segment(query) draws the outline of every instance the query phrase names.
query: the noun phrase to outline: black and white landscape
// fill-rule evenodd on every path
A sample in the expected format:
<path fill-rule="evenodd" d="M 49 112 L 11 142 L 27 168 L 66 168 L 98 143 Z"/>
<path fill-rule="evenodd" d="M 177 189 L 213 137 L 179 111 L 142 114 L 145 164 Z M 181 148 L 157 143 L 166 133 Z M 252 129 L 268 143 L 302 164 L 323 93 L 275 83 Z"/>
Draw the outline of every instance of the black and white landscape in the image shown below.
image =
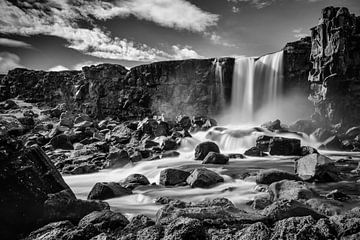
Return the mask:
<path fill-rule="evenodd" d="M 0 239 L 53 240 L 143 240 L 148 239 L 265 240 L 326 239 L 353 240 L 360 239 L 360 3 L 356 0 L 206 0 L 120 0 L 96 1 L 62 0 L 22 1 L 2 0 L 0 7 Z"/>

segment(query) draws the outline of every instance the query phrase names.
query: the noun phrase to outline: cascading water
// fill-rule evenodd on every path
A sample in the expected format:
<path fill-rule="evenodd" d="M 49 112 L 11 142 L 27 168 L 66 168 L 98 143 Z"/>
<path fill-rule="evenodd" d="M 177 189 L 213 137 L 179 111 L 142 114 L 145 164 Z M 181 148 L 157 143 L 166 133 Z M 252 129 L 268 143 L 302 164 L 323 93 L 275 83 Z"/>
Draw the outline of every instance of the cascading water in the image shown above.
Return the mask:
<path fill-rule="evenodd" d="M 225 105 L 225 101 L 224 82 L 224 74 L 222 64 L 223 63 L 219 60 L 221 59 L 215 59 L 213 63 L 213 65 L 215 68 L 215 79 L 217 87 L 217 90 L 219 94 L 218 99 L 218 103 L 219 109 L 223 109 L 223 108 Z"/>
<path fill-rule="evenodd" d="M 253 57 L 240 57 L 235 59 L 233 78 L 232 96 L 230 109 L 232 117 L 237 123 L 242 122 L 253 122 L 255 117 L 256 111 L 265 106 L 266 105 L 271 105 L 275 104 L 281 95 L 282 91 L 283 67 L 283 51 L 263 56 L 257 59 Z"/>

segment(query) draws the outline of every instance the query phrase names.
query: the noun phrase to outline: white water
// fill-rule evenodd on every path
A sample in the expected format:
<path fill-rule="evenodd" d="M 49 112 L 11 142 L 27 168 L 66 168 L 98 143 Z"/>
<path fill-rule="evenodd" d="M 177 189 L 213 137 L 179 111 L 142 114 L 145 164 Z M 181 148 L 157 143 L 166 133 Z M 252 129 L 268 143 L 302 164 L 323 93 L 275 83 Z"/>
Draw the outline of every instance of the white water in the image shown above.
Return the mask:
<path fill-rule="evenodd" d="M 224 76 L 223 67 L 221 62 L 219 59 L 215 59 L 213 64 L 215 67 L 215 82 L 216 80 L 219 95 L 217 99 L 219 102 L 219 108 L 222 109 L 225 107 L 225 101 L 224 82 Z"/>

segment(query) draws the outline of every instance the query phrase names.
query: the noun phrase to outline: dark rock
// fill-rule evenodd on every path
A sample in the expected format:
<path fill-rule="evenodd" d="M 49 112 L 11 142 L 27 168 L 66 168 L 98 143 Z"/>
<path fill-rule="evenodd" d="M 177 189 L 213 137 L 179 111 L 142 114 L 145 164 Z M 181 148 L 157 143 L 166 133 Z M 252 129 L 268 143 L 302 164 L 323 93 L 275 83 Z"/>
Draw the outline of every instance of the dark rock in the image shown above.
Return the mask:
<path fill-rule="evenodd" d="M 54 136 L 50 141 L 49 144 L 55 148 L 56 149 L 72 150 L 74 149 L 69 136 L 64 134 Z"/>
<path fill-rule="evenodd" d="M 345 215 L 335 215 L 331 217 L 330 216 L 330 221 L 334 223 L 338 236 L 343 237 L 340 239 L 342 239 L 347 236 L 351 236 L 352 235 L 360 232 L 360 217 L 353 216 L 344 214 Z"/>
<path fill-rule="evenodd" d="M 311 154 L 318 153 L 317 149 L 314 148 L 310 146 L 301 146 L 300 151 L 300 156 L 305 156 Z"/>
<path fill-rule="evenodd" d="M 199 240 L 205 240 L 206 238 L 206 234 L 202 222 L 197 219 L 187 218 L 181 217 L 169 223 L 169 224 L 165 229 L 164 239 L 168 240 L 173 239 L 178 239 Z"/>
<path fill-rule="evenodd" d="M 119 197 L 132 194 L 132 191 L 128 189 L 123 187 L 119 184 L 114 182 L 107 182 L 109 183 L 104 182 L 100 183 L 100 182 L 94 185 L 90 192 L 87 199 L 91 199 L 102 200 L 117 197 Z"/>
<path fill-rule="evenodd" d="M 267 156 L 267 154 L 262 151 L 257 147 L 253 147 L 249 149 L 244 152 L 244 155 L 250 156 L 259 157 Z"/>
<path fill-rule="evenodd" d="M 325 199 L 319 198 L 313 198 L 306 201 L 306 205 L 310 206 L 311 208 L 324 215 L 329 216 L 337 215 L 342 213 L 344 207 L 342 203 L 338 201 Z"/>
<path fill-rule="evenodd" d="M 229 157 L 223 154 L 213 152 L 209 152 L 206 156 L 202 162 L 202 164 L 227 164 L 229 160 Z"/>
<path fill-rule="evenodd" d="M 144 175 L 140 174 L 131 174 L 124 180 L 122 184 L 128 188 L 133 189 L 138 186 L 143 185 L 149 185 L 150 183 L 149 181 Z"/>
<path fill-rule="evenodd" d="M 270 185 L 271 183 L 283 180 L 290 180 L 301 181 L 302 179 L 295 174 L 287 172 L 282 170 L 276 169 L 265 169 L 267 170 L 263 170 L 259 171 L 256 177 L 256 183 L 259 184 L 265 184 Z"/>
<path fill-rule="evenodd" d="M 128 225 L 121 231 L 121 235 L 127 235 L 132 234 L 136 236 L 136 234 L 139 230 L 155 225 L 155 223 L 153 220 L 146 216 L 142 215 L 138 215 L 134 217 L 133 217 Z"/>
<path fill-rule="evenodd" d="M 256 210 L 261 210 L 265 208 L 271 204 L 273 202 L 270 199 L 270 198 L 269 194 L 265 194 L 267 195 L 255 196 L 253 202 L 251 204 L 252 208 Z"/>
<path fill-rule="evenodd" d="M 224 181 L 223 177 L 222 177 L 215 172 L 212 171 L 205 168 L 198 168 L 194 170 L 186 180 L 187 183 L 192 187 L 197 187 L 204 188 L 209 187 L 215 184 L 220 182 L 224 182 Z"/>
<path fill-rule="evenodd" d="M 24 127 L 16 117 L 10 116 L 0 116 L 0 136 L 13 135 L 17 136 L 22 135 L 25 129 L 24 128 Z"/>
<path fill-rule="evenodd" d="M 210 152 L 220 153 L 220 150 L 216 143 L 212 142 L 203 142 L 199 144 L 198 144 L 195 149 L 195 160 L 203 160 L 207 155 Z"/>
<path fill-rule="evenodd" d="M 276 182 L 272 183 L 269 187 L 269 191 L 271 198 L 271 200 L 275 201 L 281 199 L 297 200 L 304 199 L 309 199 L 313 197 L 314 193 L 302 182 L 286 180 Z"/>
<path fill-rule="evenodd" d="M 162 226 L 154 225 L 156 226 L 145 227 L 147 228 L 142 229 L 137 232 L 137 240 L 158 240 L 162 239 L 164 234 L 164 230 Z"/>
<path fill-rule="evenodd" d="M 350 199 L 350 198 L 351 197 L 346 194 L 342 192 L 337 189 L 336 189 L 332 191 L 327 194 L 326 193 L 326 198 L 331 199 L 332 199 L 343 202 L 344 201 L 346 201 Z"/>
<path fill-rule="evenodd" d="M 93 173 L 98 171 L 98 169 L 95 164 L 89 164 L 83 163 L 85 164 L 77 165 L 69 165 L 63 168 L 62 171 L 65 174 L 71 174 L 75 175 L 82 174 L 86 174 Z"/>
<path fill-rule="evenodd" d="M 130 163 L 130 157 L 127 151 L 118 149 L 111 149 L 110 152 L 107 157 L 107 167 L 114 168 L 118 167 L 122 167 L 129 163 Z"/>
<path fill-rule="evenodd" d="M 270 155 L 299 155 L 301 142 L 299 139 L 295 139 L 278 137 L 275 137 L 270 140 L 269 145 L 269 151 Z"/>
<path fill-rule="evenodd" d="M 191 119 L 189 118 L 191 117 L 185 116 L 181 117 L 180 117 L 177 122 L 181 127 L 182 128 L 186 130 L 187 130 L 191 127 L 192 123 Z"/>
<path fill-rule="evenodd" d="M 280 120 L 278 119 L 276 120 L 267 122 L 261 125 L 261 127 L 268 129 L 270 131 L 280 130 L 282 129 Z"/>
<path fill-rule="evenodd" d="M 84 227 L 88 225 L 92 225 L 100 231 L 103 232 L 107 232 L 115 230 L 115 229 L 124 228 L 129 222 L 126 217 L 124 217 L 121 213 L 115 212 L 113 212 L 109 210 L 105 210 L 101 211 L 95 211 L 83 217 L 79 222 L 78 226 L 80 227 Z"/>
<path fill-rule="evenodd" d="M 311 154 L 298 159 L 295 163 L 295 171 L 299 177 L 306 181 L 311 181 L 328 182 L 337 181 L 341 180 L 340 174 L 333 161 L 329 158 L 320 154 Z"/>
<path fill-rule="evenodd" d="M 73 230 L 66 233 L 64 235 L 62 238 L 66 240 L 70 240 L 85 239 L 90 239 L 95 236 L 99 235 L 100 232 L 92 225 L 87 225 L 84 227 L 77 227 L 73 229 Z"/>
<path fill-rule="evenodd" d="M 318 219 L 324 217 L 324 216 L 318 213 L 310 208 L 304 204 L 294 200 L 283 199 L 275 202 L 269 206 L 265 208 L 262 212 L 262 214 L 268 218 L 271 222 L 276 222 L 281 220 L 284 219 L 292 217 L 311 216 L 315 219 Z"/>
<path fill-rule="evenodd" d="M 360 126 L 355 126 L 357 127 L 352 127 L 348 129 L 345 133 L 345 136 L 348 138 L 352 139 L 359 135 L 360 135 Z"/>
<path fill-rule="evenodd" d="M 75 116 L 69 111 L 65 111 L 67 112 L 63 112 L 60 117 L 60 124 L 61 126 L 65 126 L 71 128 L 73 127 L 74 123 Z"/>
<path fill-rule="evenodd" d="M 343 150 L 343 146 L 341 141 L 340 140 L 337 136 L 334 136 L 329 138 L 325 141 L 323 143 L 319 148 L 321 150 Z"/>
<path fill-rule="evenodd" d="M 162 150 L 166 151 L 169 150 L 174 150 L 178 148 L 178 145 L 176 141 L 171 138 L 166 138 L 165 140 L 164 138 L 160 146 Z"/>
<path fill-rule="evenodd" d="M 259 151 L 267 152 L 269 151 L 269 147 L 270 141 L 273 137 L 264 135 L 261 136 L 259 136 L 256 141 L 256 147 L 261 150 Z"/>
<path fill-rule="evenodd" d="M 270 229 L 263 223 L 259 222 L 257 223 L 251 224 L 250 226 L 242 229 L 235 234 L 234 238 L 240 240 L 248 240 L 252 239 L 261 240 L 265 240 L 270 239 L 271 232 Z"/>
<path fill-rule="evenodd" d="M 69 221 L 59 221 L 61 222 L 56 222 L 50 223 L 30 233 L 26 240 L 40 240 L 38 239 L 45 240 L 62 239 L 63 236 L 74 228 L 74 225 Z"/>
<path fill-rule="evenodd" d="M 316 126 L 315 122 L 311 120 L 299 120 L 289 126 L 289 129 L 296 132 L 303 132 L 309 135 L 315 130 Z"/>
<path fill-rule="evenodd" d="M 189 172 L 177 169 L 173 169 L 170 168 L 163 170 L 160 173 L 160 179 L 159 183 L 162 185 L 167 186 L 173 186 L 182 183 L 187 181 L 185 180 L 189 177 L 190 173 Z"/>
<path fill-rule="evenodd" d="M 327 129 L 319 128 L 317 128 L 312 134 L 318 141 L 322 142 L 331 137 L 334 133 L 331 131 Z"/>
<path fill-rule="evenodd" d="M 168 204 L 172 201 L 174 201 L 174 199 L 164 196 L 162 196 L 158 197 L 155 201 L 155 204 L 159 205 Z"/>

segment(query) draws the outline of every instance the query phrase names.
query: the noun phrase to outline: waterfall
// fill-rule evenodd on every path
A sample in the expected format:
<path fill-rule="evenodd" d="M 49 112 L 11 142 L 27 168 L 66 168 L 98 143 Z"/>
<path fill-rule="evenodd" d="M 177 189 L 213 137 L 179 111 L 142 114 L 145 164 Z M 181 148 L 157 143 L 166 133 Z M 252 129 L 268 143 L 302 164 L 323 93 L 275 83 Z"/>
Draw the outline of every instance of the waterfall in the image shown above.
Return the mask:
<path fill-rule="evenodd" d="M 218 103 L 219 109 L 222 109 L 225 105 L 225 101 L 224 82 L 224 75 L 222 63 L 220 60 L 221 59 L 215 59 L 213 63 L 213 65 L 215 68 L 215 78 L 217 85 L 217 91 L 219 94 L 218 99 Z"/>
<path fill-rule="evenodd" d="M 239 57 L 235 59 L 233 78 L 232 92 L 231 105 L 230 109 L 233 120 L 244 122 L 250 122 L 254 121 L 256 112 L 261 108 L 268 105 L 275 105 L 282 93 L 283 63 L 283 51 L 263 56 L 257 59 L 253 57 Z"/>

